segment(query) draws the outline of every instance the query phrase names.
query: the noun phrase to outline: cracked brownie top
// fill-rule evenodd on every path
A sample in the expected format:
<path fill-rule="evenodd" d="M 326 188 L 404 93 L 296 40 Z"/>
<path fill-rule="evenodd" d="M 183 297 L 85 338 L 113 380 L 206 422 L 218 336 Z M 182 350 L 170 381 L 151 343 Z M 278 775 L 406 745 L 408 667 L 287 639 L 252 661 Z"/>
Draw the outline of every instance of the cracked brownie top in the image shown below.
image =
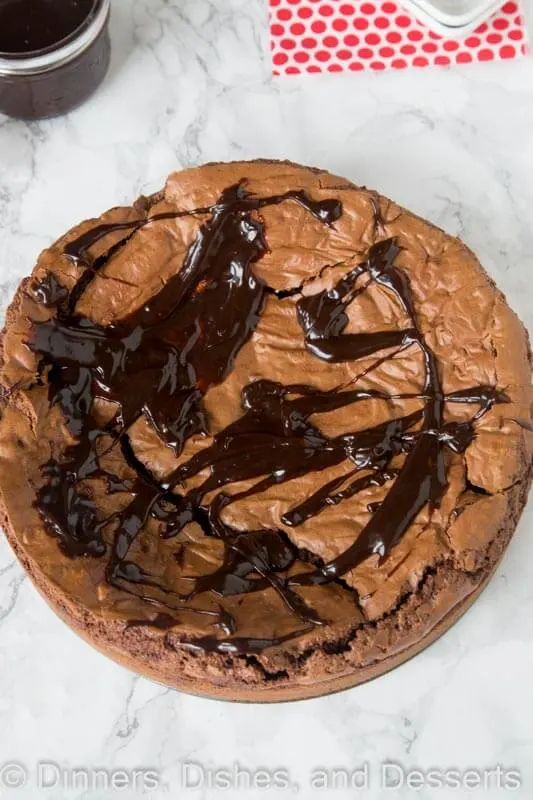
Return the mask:
<path fill-rule="evenodd" d="M 353 668 L 396 652 L 410 636 L 409 614 L 423 621 L 420 636 L 467 596 L 492 567 L 520 512 L 515 487 L 527 486 L 531 461 L 531 372 L 526 331 L 465 245 L 378 195 L 320 171 L 274 161 L 210 165 L 171 175 L 163 192 L 79 225 L 42 254 L 31 278 L 22 285 L 9 312 L 3 343 L 3 409 L 0 424 L 0 484 L 9 536 L 39 585 L 56 605 L 86 610 L 85 625 L 131 655 L 157 646 L 160 659 L 179 652 L 180 666 L 197 674 L 231 672 L 290 680 L 314 654 L 315 672 L 336 673 L 340 657 Z"/>

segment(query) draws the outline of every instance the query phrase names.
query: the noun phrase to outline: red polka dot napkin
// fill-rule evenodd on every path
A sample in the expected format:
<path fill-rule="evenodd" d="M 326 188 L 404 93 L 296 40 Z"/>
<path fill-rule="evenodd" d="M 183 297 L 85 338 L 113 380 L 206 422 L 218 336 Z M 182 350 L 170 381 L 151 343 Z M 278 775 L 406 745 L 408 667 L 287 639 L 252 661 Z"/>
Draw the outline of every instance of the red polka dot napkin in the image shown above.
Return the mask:
<path fill-rule="evenodd" d="M 421 67 L 514 58 L 527 52 L 526 37 L 523 19 L 516 1 L 507 2 L 473 33 L 461 39 L 445 38 L 426 27 L 395 2 L 343 2 L 339 0 L 269 0 L 272 56 L 274 75 L 324 72 L 357 71 L 367 69 L 380 70 L 391 68 Z"/>

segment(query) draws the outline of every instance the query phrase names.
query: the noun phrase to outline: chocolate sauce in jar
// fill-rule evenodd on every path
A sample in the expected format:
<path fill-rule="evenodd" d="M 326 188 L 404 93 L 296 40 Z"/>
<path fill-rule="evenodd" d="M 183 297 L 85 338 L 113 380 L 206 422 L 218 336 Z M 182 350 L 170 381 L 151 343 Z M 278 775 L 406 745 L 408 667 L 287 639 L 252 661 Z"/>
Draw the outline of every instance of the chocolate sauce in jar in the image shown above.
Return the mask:
<path fill-rule="evenodd" d="M 110 57 L 110 44 L 108 28 L 110 0 L 0 0 L 0 112 L 17 118 L 32 119 L 56 116 L 65 113 L 84 102 L 98 87 L 107 73 Z"/>

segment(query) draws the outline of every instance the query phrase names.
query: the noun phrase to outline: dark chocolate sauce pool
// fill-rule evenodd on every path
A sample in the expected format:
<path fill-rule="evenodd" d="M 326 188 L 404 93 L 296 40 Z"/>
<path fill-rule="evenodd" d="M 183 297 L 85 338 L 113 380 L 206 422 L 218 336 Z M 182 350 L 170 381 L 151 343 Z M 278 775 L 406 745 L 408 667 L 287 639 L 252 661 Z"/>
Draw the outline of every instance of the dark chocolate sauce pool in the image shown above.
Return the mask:
<path fill-rule="evenodd" d="M 21 54 L 44 49 L 56 45 L 75 31 L 87 18 L 95 4 L 94 0 L 0 0 L 0 53 Z"/>
<path fill-rule="evenodd" d="M 41 357 L 41 373 L 47 376 L 50 401 L 60 407 L 77 443 L 43 468 L 44 482 L 36 501 L 44 523 L 68 557 L 107 557 L 106 581 L 126 592 L 142 587 L 146 601 L 155 603 L 149 588 L 160 585 L 127 555 L 150 516 L 159 521 L 163 538 L 175 537 L 191 521 L 224 543 L 225 557 L 215 572 L 194 579 L 189 595 L 181 596 L 166 587 L 169 600 L 153 619 L 154 628 L 169 629 L 177 624 L 179 609 L 195 612 L 192 601 L 206 591 L 219 598 L 272 589 L 282 597 L 295 622 L 294 633 L 277 640 L 240 637 L 233 618 L 222 607 L 214 622 L 214 634 L 179 642 L 181 647 L 226 653 L 251 653 L 290 640 L 325 622 L 298 592 L 298 586 L 323 585 L 339 580 L 373 554 L 385 559 L 424 507 L 437 508 L 447 487 L 447 450 L 464 453 L 475 435 L 475 424 L 494 404 L 509 402 L 504 393 L 488 385 L 443 395 L 436 358 L 419 329 L 408 277 L 395 264 L 401 248 L 392 238 L 371 246 L 366 258 L 331 290 L 298 299 L 296 309 L 306 349 L 326 362 L 355 361 L 376 354 L 376 360 L 360 377 L 408 348 L 418 348 L 425 362 L 425 377 L 419 393 L 420 410 L 366 429 L 328 438 L 310 421 L 315 414 L 348 406 L 370 399 L 399 399 L 380 392 L 348 387 L 324 393 L 310 385 L 285 385 L 265 379 L 249 383 L 242 391 L 242 416 L 214 437 L 211 445 L 177 468 L 164 482 L 158 481 L 136 456 L 127 431 L 141 415 L 148 419 L 164 443 L 178 455 L 191 435 L 210 431 L 202 399 L 209 388 L 223 381 L 232 369 L 236 356 L 257 327 L 266 295 L 276 292 L 255 276 L 253 266 L 268 250 L 263 221 L 255 212 L 268 206 L 295 201 L 325 226 L 333 226 L 343 212 L 337 200 L 315 201 L 298 190 L 266 199 L 250 196 L 242 183 L 226 189 L 213 207 L 160 215 L 133 222 L 97 226 L 66 247 L 64 255 L 80 267 L 79 283 L 69 292 L 51 275 L 33 290 L 37 299 L 56 313 L 49 321 L 34 324 L 30 345 Z M 198 215 L 205 219 L 180 269 L 146 305 L 117 322 L 104 327 L 76 313 L 77 303 L 99 270 L 113 257 L 116 247 L 94 260 L 90 248 L 113 231 L 126 231 L 126 243 L 142 227 L 186 215 Z M 351 473 L 326 484 L 283 515 L 284 524 L 293 528 L 372 485 L 389 487 L 384 501 L 371 507 L 372 518 L 345 551 L 328 563 L 309 564 L 282 530 L 236 531 L 223 521 L 223 508 L 240 499 L 261 493 L 272 486 L 343 463 L 351 464 Z M 397 297 L 409 323 L 397 331 L 347 334 L 347 307 L 371 282 Z M 105 480 L 109 491 L 128 491 L 133 499 L 123 511 L 106 520 L 82 486 L 87 477 Z M 125 459 L 137 477 L 128 485 L 101 469 L 98 446 L 107 438 L 119 442 Z M 470 422 L 446 423 L 443 416 L 445 402 L 472 404 L 477 407 Z M 95 398 L 115 402 L 117 410 L 112 421 L 102 428 L 92 414 Z M 225 486 L 256 478 L 253 488 L 228 496 Z M 208 476 L 198 488 L 184 492 L 185 482 L 206 470 Z M 113 532 L 113 545 L 107 545 L 102 531 Z M 391 466 L 397 455 L 405 457 L 401 468 Z"/>

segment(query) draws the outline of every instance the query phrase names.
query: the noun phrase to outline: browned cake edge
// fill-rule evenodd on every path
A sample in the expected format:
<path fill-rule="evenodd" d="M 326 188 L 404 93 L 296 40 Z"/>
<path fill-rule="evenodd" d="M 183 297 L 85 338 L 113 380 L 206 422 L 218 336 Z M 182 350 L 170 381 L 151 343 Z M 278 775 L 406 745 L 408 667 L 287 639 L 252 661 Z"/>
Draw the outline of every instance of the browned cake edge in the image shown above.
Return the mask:
<path fill-rule="evenodd" d="M 294 662 L 281 671 L 269 672 L 255 656 L 228 657 L 215 653 L 196 654 L 183 649 L 175 650 L 160 632 L 147 628 L 128 628 L 126 622 L 105 620 L 65 595 L 44 576 L 39 566 L 23 549 L 5 514 L 1 512 L 1 522 L 8 542 L 36 588 L 52 609 L 83 639 L 126 668 L 181 691 L 223 700 L 247 702 L 270 702 L 291 701 L 321 696 L 350 688 L 380 676 L 414 656 L 438 639 L 465 613 L 485 588 L 495 571 L 513 534 L 526 502 L 533 475 L 530 465 L 522 481 L 509 490 L 506 520 L 487 549 L 485 565 L 469 574 L 446 562 L 428 570 L 416 590 L 400 601 L 396 608 L 377 622 L 364 624 L 346 632 L 341 638 L 312 647 L 294 656 Z"/>

